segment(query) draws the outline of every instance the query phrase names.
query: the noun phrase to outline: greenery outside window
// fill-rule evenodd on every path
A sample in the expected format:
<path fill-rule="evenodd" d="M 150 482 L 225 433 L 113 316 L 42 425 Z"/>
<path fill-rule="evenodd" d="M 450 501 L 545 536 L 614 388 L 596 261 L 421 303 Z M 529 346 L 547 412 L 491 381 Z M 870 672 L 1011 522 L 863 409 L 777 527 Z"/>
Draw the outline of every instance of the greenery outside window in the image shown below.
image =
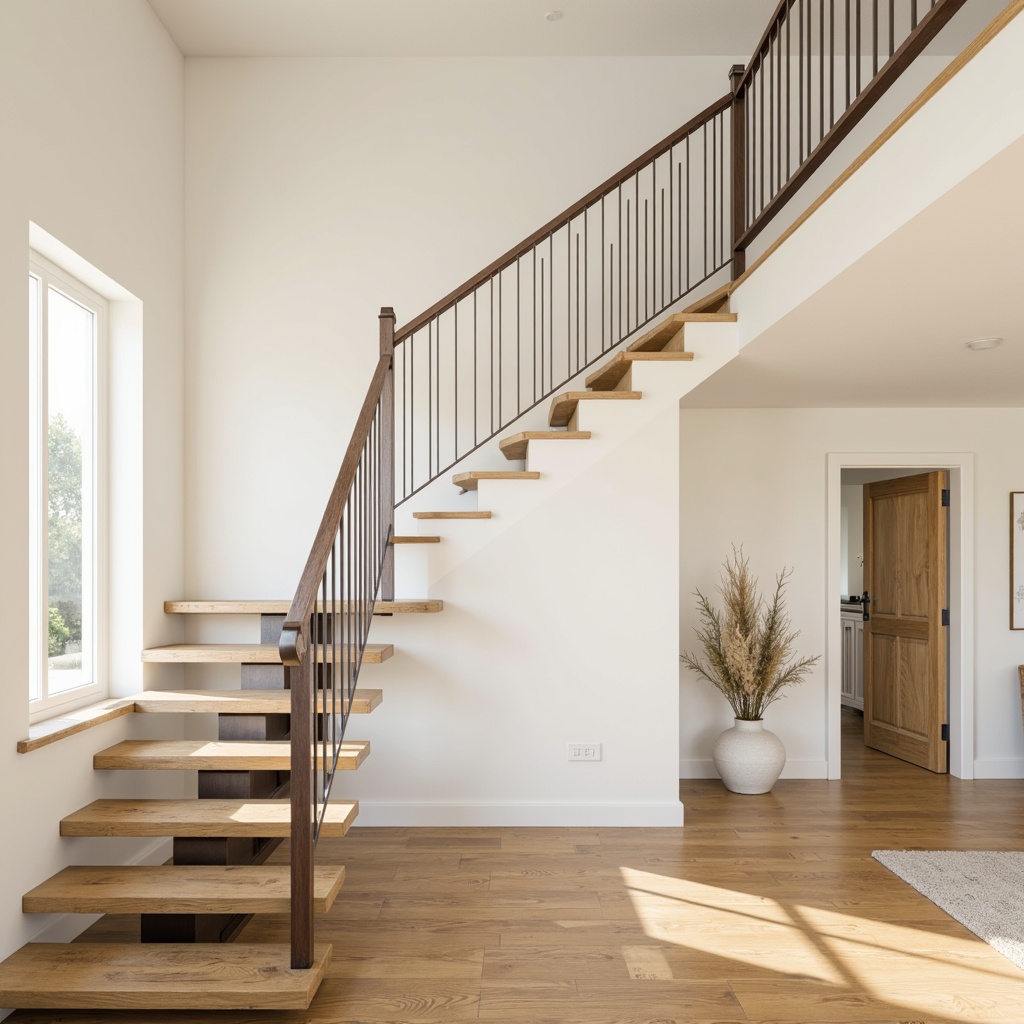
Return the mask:
<path fill-rule="evenodd" d="M 105 543 L 104 388 L 106 301 L 54 265 L 32 253 L 29 270 L 31 457 L 30 577 L 31 585 L 30 718 L 36 719 L 105 697 Z"/>

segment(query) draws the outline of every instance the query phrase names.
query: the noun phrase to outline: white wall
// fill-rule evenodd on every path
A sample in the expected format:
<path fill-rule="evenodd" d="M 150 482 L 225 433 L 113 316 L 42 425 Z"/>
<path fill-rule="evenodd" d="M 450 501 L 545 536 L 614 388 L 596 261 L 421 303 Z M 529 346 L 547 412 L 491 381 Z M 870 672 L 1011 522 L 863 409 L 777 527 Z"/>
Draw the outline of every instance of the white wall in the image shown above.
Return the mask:
<path fill-rule="evenodd" d="M 1016 666 L 1024 661 L 1024 635 L 1008 630 L 1008 492 L 1020 485 L 1020 459 L 1016 441 L 1024 428 L 1024 409 L 722 410 L 681 410 L 681 478 L 702 481 L 701 487 L 683 491 L 680 514 L 682 614 L 681 635 L 684 646 L 691 645 L 696 616 L 690 595 L 696 586 L 707 592 L 717 581 L 718 568 L 732 543 L 743 543 L 760 578 L 767 583 L 784 564 L 794 568 L 788 603 L 802 653 L 821 654 L 840 638 L 826 636 L 826 610 L 836 596 L 826 590 L 826 455 L 835 452 L 921 453 L 942 451 L 974 454 L 974 671 L 975 771 L 976 777 L 1024 777 L 1024 744 Z M 805 682 L 767 712 L 766 723 L 784 740 L 789 756 L 787 776 L 824 777 L 827 754 L 825 659 Z M 730 721 L 729 709 L 716 690 L 682 673 L 681 774 L 697 777 L 711 775 L 710 745 Z M 849 422 L 858 422 L 857 438 L 851 445 Z M 701 444 L 686 443 L 697 436 Z"/>
<path fill-rule="evenodd" d="M 5 658 L 5 683 L 0 700 L 0 769 L 5 781 L 0 801 L 5 822 L 17 824 L 17 844 L 5 846 L 0 904 L 0 957 L 36 934 L 49 919 L 20 915 L 22 893 L 71 862 L 114 862 L 141 857 L 153 844 L 125 840 L 59 839 L 59 817 L 99 797 L 128 793 L 129 780 L 91 771 L 91 753 L 140 729 L 123 719 L 26 755 L 15 753 L 15 743 L 27 735 L 28 633 L 28 368 L 26 280 L 30 220 L 119 283 L 139 300 L 116 314 L 117 373 L 142 395 L 143 403 L 121 403 L 134 443 L 128 445 L 121 429 L 115 445 L 134 466 L 134 483 L 126 484 L 123 471 L 115 484 L 136 507 L 132 530 L 112 537 L 120 569 L 115 605 L 134 609 L 115 634 L 114 693 L 142 688 L 138 649 L 174 635 L 162 613 L 161 600 L 180 593 L 182 582 L 182 329 L 183 59 L 144 0 L 108 0 L 86 4 L 70 0 L 6 0 L 0 7 L 0 377 L 6 384 L 0 410 L 0 476 L 6 483 L 0 498 L 0 627 Z M 181 781 L 173 773 L 162 785 L 180 793 Z"/>
<path fill-rule="evenodd" d="M 279 60 L 190 60 L 186 61 L 187 387 L 187 587 L 192 594 L 287 595 L 294 585 L 377 357 L 377 314 L 382 305 L 393 306 L 402 325 L 726 91 L 731 57 L 634 59 L 590 58 Z M 274 559 L 255 558 L 272 537 Z M 296 532 L 284 540 L 275 535 L 290 523 Z"/>

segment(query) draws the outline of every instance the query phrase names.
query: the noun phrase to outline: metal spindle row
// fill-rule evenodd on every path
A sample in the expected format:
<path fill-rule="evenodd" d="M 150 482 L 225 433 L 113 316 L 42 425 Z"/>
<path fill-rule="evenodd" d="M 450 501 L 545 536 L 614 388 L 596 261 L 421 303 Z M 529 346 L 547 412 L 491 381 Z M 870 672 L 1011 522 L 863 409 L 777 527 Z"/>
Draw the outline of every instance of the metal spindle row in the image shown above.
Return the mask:
<path fill-rule="evenodd" d="M 848 116 L 922 24 L 923 18 L 948 0 L 788 0 L 781 6 L 745 72 L 741 87 L 745 101 L 743 200 L 744 228 L 759 228 L 789 196 L 788 184 L 817 157 L 840 126 L 847 131 L 858 118 Z"/>
<path fill-rule="evenodd" d="M 727 167 L 731 137 L 726 106 L 610 188 L 408 334 L 396 348 L 396 502 L 403 501 L 575 377 L 694 288 L 725 268 L 732 252 Z"/>

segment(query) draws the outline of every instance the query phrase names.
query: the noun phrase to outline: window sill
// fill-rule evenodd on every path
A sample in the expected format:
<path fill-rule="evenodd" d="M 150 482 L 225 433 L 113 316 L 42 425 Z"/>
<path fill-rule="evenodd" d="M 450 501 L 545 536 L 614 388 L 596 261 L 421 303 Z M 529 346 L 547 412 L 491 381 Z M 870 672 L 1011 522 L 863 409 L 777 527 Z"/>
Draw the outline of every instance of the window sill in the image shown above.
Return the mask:
<path fill-rule="evenodd" d="M 28 738 L 18 741 L 16 750 L 20 753 L 27 753 L 62 739 L 123 716 L 135 712 L 135 702 L 130 698 L 111 698 L 45 719 L 30 725 Z"/>

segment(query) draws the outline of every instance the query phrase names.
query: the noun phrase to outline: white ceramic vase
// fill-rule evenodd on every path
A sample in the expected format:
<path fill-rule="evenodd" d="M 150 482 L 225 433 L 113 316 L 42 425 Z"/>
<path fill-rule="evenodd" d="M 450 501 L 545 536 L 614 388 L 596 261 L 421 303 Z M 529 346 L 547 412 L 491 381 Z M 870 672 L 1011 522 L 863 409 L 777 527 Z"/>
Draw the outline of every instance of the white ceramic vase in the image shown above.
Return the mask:
<path fill-rule="evenodd" d="M 736 719 L 734 726 L 720 735 L 713 747 L 712 758 L 722 780 L 728 790 L 741 794 L 760 794 L 769 792 L 778 778 L 785 763 L 786 755 L 784 745 L 775 734 L 764 728 L 763 720 L 752 721 Z"/>

